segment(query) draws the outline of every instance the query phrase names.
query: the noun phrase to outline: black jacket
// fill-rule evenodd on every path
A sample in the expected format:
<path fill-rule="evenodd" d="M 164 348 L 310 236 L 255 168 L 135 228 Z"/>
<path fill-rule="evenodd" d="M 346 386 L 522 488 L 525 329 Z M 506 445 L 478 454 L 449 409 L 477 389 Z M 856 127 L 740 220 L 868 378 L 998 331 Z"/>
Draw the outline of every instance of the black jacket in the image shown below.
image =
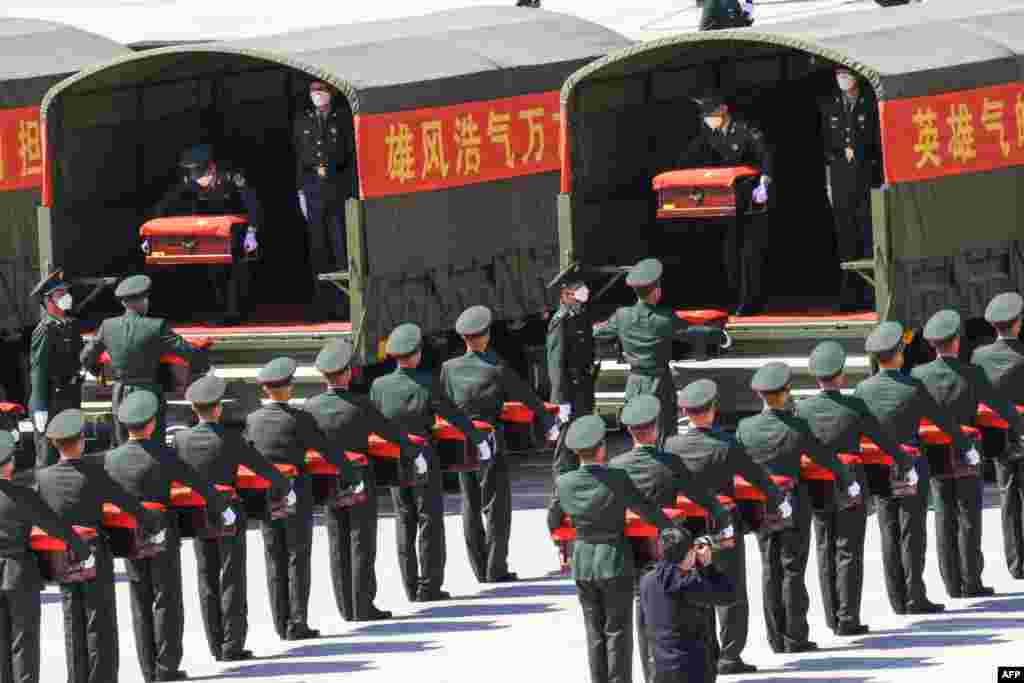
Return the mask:
<path fill-rule="evenodd" d="M 275 499 L 286 496 L 291 486 L 290 482 L 237 431 L 220 425 L 202 422 L 194 427 L 175 434 L 175 445 L 179 458 L 207 481 L 215 485 L 235 486 L 238 467 L 243 465 L 271 483 L 271 494 Z"/>

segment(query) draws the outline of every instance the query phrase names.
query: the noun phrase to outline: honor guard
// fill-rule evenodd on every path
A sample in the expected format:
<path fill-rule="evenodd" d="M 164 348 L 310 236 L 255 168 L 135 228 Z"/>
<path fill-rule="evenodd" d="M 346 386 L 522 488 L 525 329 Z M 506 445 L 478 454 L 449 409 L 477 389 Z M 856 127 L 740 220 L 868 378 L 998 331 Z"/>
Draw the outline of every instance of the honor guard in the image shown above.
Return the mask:
<path fill-rule="evenodd" d="M 1012 434 L 1024 434 L 1024 420 L 1003 393 L 996 390 L 980 368 L 960 360 L 961 318 L 954 310 L 944 310 L 936 313 L 927 322 L 923 334 L 938 356 L 933 362 L 913 368 L 911 375 L 922 382 L 937 403 L 952 420 L 955 429 L 974 423 L 979 403 L 985 403 L 1009 424 Z M 983 555 L 981 545 L 982 502 L 983 484 L 977 476 L 943 478 L 933 474 L 930 482 L 935 513 L 936 546 L 941 576 L 950 597 L 981 597 L 993 595 L 995 590 L 982 584 Z M 980 454 L 975 450 L 967 454 L 968 464 L 980 465 Z"/>
<path fill-rule="evenodd" d="M 910 484 L 916 484 L 917 478 L 912 459 L 903 452 L 900 446 L 882 427 L 861 398 L 844 395 L 846 353 L 841 345 L 832 340 L 818 345 L 809 357 L 809 367 L 822 391 L 818 395 L 796 402 L 796 414 L 807 422 L 815 437 L 831 450 L 841 453 L 859 454 L 861 437 L 868 437 L 892 458 Z M 867 518 L 867 506 L 857 505 L 844 509 L 833 500 L 824 510 L 813 510 L 813 517 L 819 578 L 827 625 L 839 636 L 865 635 L 870 628 L 859 621 L 863 585 L 864 549 Z M 862 489 L 867 485 L 863 468 L 852 466 Z"/>
<path fill-rule="evenodd" d="M 247 585 L 247 519 L 244 505 L 232 504 L 238 533 L 211 539 L 193 538 L 193 547 L 196 559 L 200 608 L 211 655 L 219 661 L 237 661 L 252 658 L 252 652 L 244 648 L 248 630 Z M 290 482 L 236 430 L 227 428 L 221 423 L 226 382 L 213 374 L 201 378 L 188 387 L 185 397 L 198 419 L 198 424 L 190 429 L 177 432 L 174 436 L 178 457 L 201 477 L 215 486 L 235 486 L 238 468 L 243 465 L 271 483 L 270 496 L 275 499 L 294 497 Z"/>
<path fill-rule="evenodd" d="M 246 437 L 260 453 L 274 463 L 292 465 L 300 472 L 292 484 L 297 498 L 294 514 L 284 519 L 264 521 L 262 526 L 267 570 L 268 596 L 275 628 L 279 637 L 286 640 L 301 640 L 320 637 L 319 631 L 308 627 L 308 605 L 310 592 L 313 513 L 312 482 L 304 471 L 306 450 L 315 450 L 328 457 L 331 447 L 315 420 L 308 412 L 289 406 L 297 363 L 291 358 L 282 357 L 270 361 L 259 371 L 257 379 L 270 402 L 246 417 Z"/>
<path fill-rule="evenodd" d="M 768 508 L 777 511 L 787 518 L 792 515 L 792 508 L 784 494 L 773 482 L 764 467 L 755 463 L 740 443 L 731 435 L 715 427 L 718 409 L 718 387 L 712 380 L 702 379 L 687 385 L 679 394 L 679 406 L 686 414 L 692 427 L 689 431 L 669 438 L 664 449 L 678 458 L 704 489 L 718 495 L 735 496 L 734 479 L 738 474 L 766 495 Z M 743 661 L 741 655 L 747 641 L 749 626 L 749 608 L 746 577 L 746 556 L 742 516 L 736 514 L 733 519 L 735 547 L 718 550 L 715 559 L 716 565 L 728 576 L 735 589 L 733 599 L 726 604 L 716 605 L 720 644 L 717 671 L 724 675 L 756 672 L 757 667 Z"/>
<path fill-rule="evenodd" d="M 353 353 L 352 345 L 346 340 L 336 340 L 324 347 L 315 359 L 315 366 L 325 379 L 327 391 L 307 401 L 304 408 L 312 416 L 327 440 L 330 452 L 323 455 L 345 473 L 343 479 L 354 482 L 354 475 L 345 455 L 346 451 L 367 453 L 370 434 L 375 434 L 387 441 L 401 445 L 401 460 L 405 467 L 426 465 L 425 458 L 409 441 L 406 435 L 395 422 L 385 417 L 366 396 L 354 394 L 349 387 L 352 376 L 351 364 Z M 375 479 L 372 464 L 367 466 L 363 482 L 355 485 L 366 488 L 367 500 L 347 508 L 326 510 L 332 584 L 339 613 L 347 621 L 372 621 L 392 618 L 392 612 L 378 609 L 374 604 L 377 591 L 376 571 L 378 511 Z"/>
<path fill-rule="evenodd" d="M 620 422 L 627 427 L 633 440 L 633 449 L 611 459 L 608 466 L 626 471 L 635 486 L 648 501 L 660 508 L 675 507 L 677 496 L 682 495 L 704 508 L 713 522 L 712 526 L 726 538 L 732 538 L 734 534 L 730 515 L 710 490 L 700 485 L 679 459 L 657 448 L 659 401 L 652 395 L 639 395 L 628 401 L 623 410 Z M 645 679 L 648 683 L 656 683 L 658 676 L 648 645 L 648 635 L 640 605 L 639 580 L 641 572 L 648 568 L 639 566 L 634 589 L 637 600 L 635 610 L 635 622 L 639 652 Z"/>
<path fill-rule="evenodd" d="M 881 368 L 878 373 L 860 383 L 855 390 L 855 396 L 862 399 L 887 433 L 899 444 L 918 445 L 918 432 L 922 418 L 928 418 L 953 439 L 955 447 L 965 454 L 970 447 L 959 428 L 938 405 L 922 383 L 901 371 L 904 361 L 904 330 L 901 322 L 889 321 L 878 326 L 866 339 L 865 348 Z M 919 478 L 918 495 L 880 499 L 877 514 L 881 534 L 883 567 L 890 605 L 897 614 L 928 614 L 944 611 L 944 605 L 933 603 L 927 599 L 923 576 L 927 535 L 925 527 L 927 511 L 929 470 L 927 457 L 917 457 L 914 464 Z"/>
<path fill-rule="evenodd" d="M 73 303 L 69 284 L 63 280 L 63 272 L 59 269 L 39 283 L 30 295 L 40 297 L 42 308 L 39 322 L 32 334 L 30 364 L 31 392 L 29 407 L 35 427 L 36 464 L 38 468 L 53 464 L 59 459 L 56 450 L 49 444 L 45 433 L 49 417 L 67 409 L 78 409 L 81 404 L 81 363 L 79 358 L 83 347 L 78 321 L 70 315 Z"/>
<path fill-rule="evenodd" d="M 785 363 L 773 362 L 764 366 L 755 373 L 750 386 L 765 403 L 765 410 L 758 415 L 740 420 L 737 430 L 737 437 L 750 454 L 752 459 L 766 468 L 770 474 L 788 477 L 797 482 L 793 491 L 794 527 L 771 533 L 758 533 L 758 540 L 764 568 L 763 575 L 764 611 L 770 646 L 776 652 L 796 653 L 816 650 L 818 645 L 808 639 L 809 629 L 807 618 L 809 599 L 805 583 L 805 575 L 810 543 L 810 499 L 803 484 L 799 482 L 801 455 L 807 455 L 817 464 L 831 471 L 849 498 L 856 498 L 862 493 L 853 473 L 837 459 L 835 451 L 821 443 L 813 434 L 806 421 L 791 414 L 786 408 L 790 395 L 791 370 Z"/>
<path fill-rule="evenodd" d="M 71 526 L 57 516 L 32 489 L 14 484 L 11 480 L 14 470 L 14 456 L 17 443 L 10 433 L 0 430 L 0 680 L 21 683 L 38 683 L 40 679 L 40 649 L 41 591 L 43 585 L 37 560 L 29 550 L 30 535 L 33 526 L 38 526 L 51 536 L 61 539 L 72 551 L 78 561 L 95 563 L 91 548 L 79 538 Z"/>
<path fill-rule="evenodd" d="M 470 418 L 453 403 L 440 384 L 440 377 L 431 371 L 420 368 L 423 344 L 422 331 L 416 324 L 403 324 L 394 329 L 386 342 L 386 353 L 398 364 L 394 372 L 374 380 L 370 393 L 371 399 L 383 415 L 399 424 L 404 431 L 429 442 L 436 416 L 441 417 L 461 432 L 478 451 L 480 461 L 486 465 L 493 456 L 494 442 L 474 427 Z M 449 599 L 450 595 L 441 589 L 444 579 L 446 556 L 446 542 L 444 533 L 442 475 L 440 466 L 431 448 L 426 455 L 428 470 L 425 483 L 414 487 L 392 487 L 391 494 L 396 513 L 396 532 L 397 554 L 406 594 L 410 601 L 423 602 Z"/>
<path fill-rule="evenodd" d="M 71 409 L 54 416 L 47 428 L 47 434 L 60 454 L 59 462 L 36 472 L 37 487 L 41 498 L 65 523 L 99 530 L 103 520 L 103 504 L 109 503 L 134 516 L 142 528 L 151 534 L 163 527 L 163 514 L 144 509 L 139 500 L 111 478 L 100 461 L 87 463 L 82 457 L 85 447 L 83 414 L 79 410 Z M 113 557 L 104 535 L 100 533 L 90 543 L 95 562 L 96 576 L 92 581 L 61 585 L 65 633 L 66 659 L 69 683 L 117 683 L 119 672 L 119 635 L 114 580 Z"/>
<path fill-rule="evenodd" d="M 1024 345 L 1020 340 L 1024 299 L 1016 291 L 997 295 L 986 308 L 985 318 L 996 330 L 998 338 L 994 343 L 974 349 L 971 362 L 981 368 L 990 382 L 1013 404 L 1024 405 Z M 1006 564 L 1014 579 L 1024 579 L 1024 489 L 1024 446 L 1013 441 L 1024 436 L 1020 434 L 1010 434 L 1010 441 L 1002 451 L 995 454 L 995 467 L 1001 495 L 1001 516 Z"/>
<path fill-rule="evenodd" d="M 116 288 L 115 295 L 125 307 L 125 314 L 104 320 L 93 338 L 88 342 L 81 355 L 82 365 L 99 375 L 97 362 L 104 351 L 109 354 L 111 374 L 114 380 L 112 403 L 116 444 L 122 444 L 128 440 L 127 428 L 119 421 L 119 405 L 134 391 L 149 391 L 158 398 L 155 429 L 152 439 L 160 443 L 164 442 L 166 404 L 163 399 L 163 390 L 159 379 L 160 359 L 165 354 L 176 354 L 192 362 L 194 371 L 198 351 L 172 330 L 166 320 L 149 317 L 149 295 L 152 285 L 151 279 L 143 274 L 125 278 Z"/>
<path fill-rule="evenodd" d="M 484 306 L 474 306 L 463 312 L 456 321 L 456 331 L 466 344 L 466 354 L 446 361 L 442 366 L 440 383 L 447 395 L 461 411 L 472 419 L 483 421 L 495 427 L 495 445 L 501 443 L 500 415 L 505 401 L 520 401 L 533 411 L 536 420 L 540 421 L 549 443 L 558 439 L 559 427 L 555 418 L 546 412 L 544 405 L 525 381 L 489 348 L 492 312 Z M 515 581 L 519 577 L 508 570 L 507 560 L 512 508 L 508 465 L 498 445 L 488 464 L 482 466 L 481 472 L 463 472 L 459 474 L 462 497 L 463 528 L 470 562 L 478 581 L 492 583 Z M 481 514 L 487 519 L 482 523 Z"/>
<path fill-rule="evenodd" d="M 173 481 L 190 487 L 207 501 L 207 511 L 213 526 L 233 526 L 237 516 L 212 484 L 179 459 L 173 450 L 154 437 L 161 402 L 153 393 L 143 390 L 130 393 L 118 407 L 118 420 L 128 431 L 128 441 L 106 454 L 105 467 L 111 478 L 140 500 L 158 503 L 168 508 Z M 188 674 L 178 669 L 183 656 L 183 598 L 179 531 L 173 515 L 167 515 L 166 550 L 153 558 L 125 561 L 129 579 L 136 648 L 143 676 L 147 682 L 184 680 Z"/>
<path fill-rule="evenodd" d="M 839 91 L 821 104 L 824 150 L 833 214 L 838 261 L 843 262 L 872 257 L 873 246 L 871 206 L 871 189 L 881 184 L 881 166 L 882 158 L 878 103 L 869 88 L 862 88 L 857 76 L 847 67 L 838 67 L 835 73 Z M 857 274 L 851 271 L 843 271 L 841 294 L 844 310 L 855 310 L 858 306 L 870 307 L 871 294 Z"/>
<path fill-rule="evenodd" d="M 703 7 L 699 27 L 700 31 L 750 27 L 754 22 L 754 5 L 753 0 L 703 0 Z"/>
<path fill-rule="evenodd" d="M 660 508 L 644 497 L 624 470 L 606 467 L 605 423 L 600 416 L 588 415 L 577 419 L 569 426 L 565 441 L 567 447 L 574 451 L 581 464 L 577 470 L 561 475 L 557 481 L 558 495 L 576 530 L 572 563 L 573 575 L 584 617 L 587 638 L 591 683 L 626 683 L 632 680 L 633 611 L 634 579 L 635 572 L 633 552 L 625 536 L 625 517 L 627 507 L 661 530 L 670 527 L 670 522 Z"/>

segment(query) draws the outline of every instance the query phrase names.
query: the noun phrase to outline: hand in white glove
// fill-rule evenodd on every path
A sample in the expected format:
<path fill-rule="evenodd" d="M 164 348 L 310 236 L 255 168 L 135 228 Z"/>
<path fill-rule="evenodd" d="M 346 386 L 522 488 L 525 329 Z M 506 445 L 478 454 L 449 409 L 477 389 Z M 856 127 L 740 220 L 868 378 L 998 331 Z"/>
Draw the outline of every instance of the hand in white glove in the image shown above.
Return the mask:
<path fill-rule="evenodd" d="M 571 404 L 560 404 L 558 411 L 558 418 L 561 423 L 565 423 L 569 422 L 571 415 Z"/>
<path fill-rule="evenodd" d="M 766 183 L 763 176 L 760 183 L 753 192 L 752 199 L 756 204 L 763 204 L 767 202 L 768 198 L 768 192 Z"/>
<path fill-rule="evenodd" d="M 976 447 L 972 445 L 966 454 L 966 460 L 968 465 L 975 466 L 980 463 L 981 456 Z"/>
<path fill-rule="evenodd" d="M 421 452 L 416 457 L 414 462 L 417 474 L 420 475 L 426 474 L 428 470 L 428 464 L 426 459 Z"/>
<path fill-rule="evenodd" d="M 250 227 L 247 232 L 244 241 L 243 246 L 246 253 L 252 253 L 258 249 L 258 243 L 254 227 Z"/>
<path fill-rule="evenodd" d="M 91 553 L 85 560 L 81 562 L 82 569 L 92 569 L 96 563 L 95 554 Z"/>
<path fill-rule="evenodd" d="M 906 482 L 909 486 L 914 486 L 918 483 L 919 479 L 918 475 L 915 468 L 908 469 L 908 471 L 905 478 Z"/>
<path fill-rule="evenodd" d="M 854 481 L 855 482 L 851 483 L 847 490 L 849 497 L 854 498 L 858 497 L 861 492 L 861 488 L 858 482 Z"/>
<path fill-rule="evenodd" d="M 159 544 L 164 543 L 166 536 L 166 529 L 163 529 L 150 537 L 150 542 L 154 544 Z"/>
<path fill-rule="evenodd" d="M 477 448 L 478 448 L 479 459 L 482 463 L 490 460 L 493 454 L 490 444 L 488 440 L 484 440 L 478 444 Z"/>
<path fill-rule="evenodd" d="M 294 489 L 291 489 L 288 494 L 285 498 L 285 503 L 288 508 L 295 505 L 297 501 L 297 497 L 295 493 Z"/>
<path fill-rule="evenodd" d="M 304 218 L 308 221 L 309 219 L 308 207 L 306 197 L 303 191 L 299 190 L 297 194 L 300 210 Z"/>
<path fill-rule="evenodd" d="M 752 0 L 741 0 L 741 8 L 743 12 L 749 19 L 753 19 L 754 9 L 754 5 Z"/>
<path fill-rule="evenodd" d="M 554 424 L 548 431 L 546 435 L 547 440 L 552 443 L 557 441 L 559 437 L 560 431 L 560 427 L 558 424 Z"/>
<path fill-rule="evenodd" d="M 731 524 L 721 530 L 720 534 L 719 534 L 722 539 L 730 539 L 734 537 L 734 528 Z"/>
<path fill-rule="evenodd" d="M 235 513 L 231 507 L 226 507 L 222 514 L 222 520 L 224 525 L 229 527 L 234 525 L 237 519 L 237 517 Z"/>
<path fill-rule="evenodd" d="M 365 484 L 363 481 L 359 481 L 353 488 L 353 494 L 359 494 L 363 492 L 365 488 Z"/>
<path fill-rule="evenodd" d="M 778 507 L 778 511 L 784 520 L 788 518 L 792 515 L 793 509 L 787 497 Z"/>
<path fill-rule="evenodd" d="M 48 421 L 48 412 L 44 411 L 36 411 L 34 414 L 34 420 L 36 431 L 40 433 L 45 433 L 46 428 Z"/>

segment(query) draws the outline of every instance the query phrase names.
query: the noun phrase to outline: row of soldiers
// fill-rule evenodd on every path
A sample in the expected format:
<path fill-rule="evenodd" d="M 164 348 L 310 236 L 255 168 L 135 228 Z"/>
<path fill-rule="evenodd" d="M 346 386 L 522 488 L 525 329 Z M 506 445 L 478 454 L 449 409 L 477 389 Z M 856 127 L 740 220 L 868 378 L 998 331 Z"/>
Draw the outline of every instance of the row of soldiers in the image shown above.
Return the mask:
<path fill-rule="evenodd" d="M 845 464 L 836 455 L 859 452 L 861 437 L 867 437 L 893 458 L 896 477 L 917 490 L 911 497 L 878 497 L 877 508 L 886 591 L 896 614 L 931 614 L 945 609 L 928 598 L 923 578 L 929 487 L 933 498 L 940 573 L 950 598 L 989 596 L 995 592 L 982 583 L 981 479 L 930 476 L 927 457 L 910 458 L 903 446 L 917 446 L 921 419 L 929 419 L 953 440 L 952 448 L 969 464 L 977 465 L 981 454 L 960 428 L 973 424 L 980 402 L 988 405 L 1009 424 L 1007 448 L 995 455 L 1000 485 L 1006 562 L 1013 577 L 1024 580 L 1021 469 L 1024 458 L 1024 422 L 1014 404 L 1024 404 L 1024 347 L 1019 340 L 1024 302 L 1017 292 L 995 296 L 984 315 L 999 335 L 995 343 L 975 349 L 970 363 L 959 359 L 963 323 L 951 309 L 937 312 L 922 332 L 936 353 L 935 361 L 905 371 L 905 330 L 899 322 L 883 322 L 869 336 L 864 347 L 881 370 L 844 394 L 846 354 L 837 342 L 822 342 L 811 354 L 808 364 L 821 390 L 815 397 L 792 403 L 790 367 L 772 362 L 756 371 L 750 386 L 764 402 L 764 412 L 741 420 L 734 435 L 717 427 L 718 389 L 711 380 L 698 380 L 675 394 L 664 351 L 676 332 L 673 311 L 659 305 L 662 264 L 651 258 L 634 266 L 626 280 L 639 297 L 636 306 L 620 309 L 595 336 L 617 336 L 630 367 L 626 405 L 620 417 L 633 439 L 633 449 L 608 461 L 603 420 L 593 416 L 578 417 L 566 431 L 567 452 L 556 463 L 556 493 L 548 521 L 553 530 L 567 513 L 577 531 L 572 566 L 586 623 L 592 682 L 631 680 L 634 621 L 646 681 L 700 681 L 757 670 L 740 658 L 748 637 L 748 615 L 743 520 L 726 512 L 713 496 L 734 496 L 734 476 L 742 476 L 766 494 L 767 508 L 792 521 L 790 528 L 756 534 L 763 561 L 764 614 L 770 645 L 775 652 L 797 653 L 817 650 L 808 629 L 809 596 L 804 581 L 813 521 L 823 606 L 829 627 L 839 636 L 864 635 L 870 630 L 860 619 L 867 506 L 861 501 L 867 484 L 862 466 Z M 708 509 L 712 530 L 735 544 L 716 553 L 715 562 L 734 589 L 730 599 L 713 590 L 703 602 L 714 604 L 721 630 L 701 629 L 690 649 L 665 647 L 674 632 L 647 625 L 639 601 L 632 612 L 640 578 L 623 531 L 626 507 L 663 530 L 671 525 L 661 508 L 671 506 L 679 494 Z M 578 386 L 573 339 L 588 344 L 578 283 L 569 283 L 561 311 L 552 319 L 548 349 L 560 349 L 549 365 L 570 387 Z M 801 455 L 833 473 L 840 493 L 833 504 L 815 510 L 800 479 Z M 677 400 L 693 428 L 677 434 Z M 786 494 L 768 475 L 784 476 L 799 483 Z"/>

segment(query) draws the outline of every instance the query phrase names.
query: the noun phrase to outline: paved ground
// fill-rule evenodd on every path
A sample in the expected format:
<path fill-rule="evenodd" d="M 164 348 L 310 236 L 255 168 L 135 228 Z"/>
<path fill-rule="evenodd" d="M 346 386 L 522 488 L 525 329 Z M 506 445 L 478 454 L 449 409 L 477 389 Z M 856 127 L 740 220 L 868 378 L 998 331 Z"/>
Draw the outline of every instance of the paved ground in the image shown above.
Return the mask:
<path fill-rule="evenodd" d="M 458 498 L 448 496 L 448 573 L 445 587 L 459 599 L 430 605 L 408 604 L 401 590 L 393 546 L 394 528 L 389 502 L 382 498 L 378 570 L 380 589 L 377 605 L 395 611 L 395 621 L 349 625 L 338 617 L 329 585 L 325 528 L 318 525 L 315 536 L 311 623 L 328 637 L 301 644 L 280 643 L 273 631 L 265 598 L 265 575 L 261 535 L 250 529 L 250 646 L 261 659 L 239 664 L 219 664 L 210 658 L 204 640 L 195 589 L 195 561 L 188 541 L 182 551 L 185 582 L 186 627 L 184 667 L 196 680 L 322 682 L 343 680 L 369 683 L 414 680 L 419 683 L 533 681 L 587 681 L 585 642 L 573 583 L 551 574 L 557 557 L 545 534 L 546 466 L 522 468 L 516 488 L 510 567 L 528 580 L 499 586 L 479 586 L 469 570 L 461 534 Z M 948 613 L 932 617 L 900 617 L 890 614 L 881 579 L 878 528 L 873 518 L 869 522 L 864 620 L 875 629 L 868 638 L 836 639 L 824 626 L 813 556 L 806 579 L 812 597 L 811 634 L 824 649 L 813 655 L 774 655 L 768 648 L 764 634 L 759 585 L 760 562 L 755 543 L 748 543 L 748 569 L 751 579 L 752 630 L 746 658 L 762 667 L 762 673 L 722 680 L 778 683 L 783 681 L 865 683 L 905 682 L 926 675 L 967 682 L 994 680 L 997 665 L 1024 665 L 1024 582 L 1013 582 L 1002 560 L 998 513 L 991 495 L 985 514 L 986 581 L 1000 592 L 994 599 L 944 600 L 934 554 L 934 537 L 930 537 L 927 581 L 933 599 L 948 603 Z M 43 681 L 65 679 L 62 621 L 58 594 L 51 588 L 43 596 Z M 131 628 L 127 584 L 121 572 L 117 589 L 121 650 L 121 682 L 141 681 Z"/>

